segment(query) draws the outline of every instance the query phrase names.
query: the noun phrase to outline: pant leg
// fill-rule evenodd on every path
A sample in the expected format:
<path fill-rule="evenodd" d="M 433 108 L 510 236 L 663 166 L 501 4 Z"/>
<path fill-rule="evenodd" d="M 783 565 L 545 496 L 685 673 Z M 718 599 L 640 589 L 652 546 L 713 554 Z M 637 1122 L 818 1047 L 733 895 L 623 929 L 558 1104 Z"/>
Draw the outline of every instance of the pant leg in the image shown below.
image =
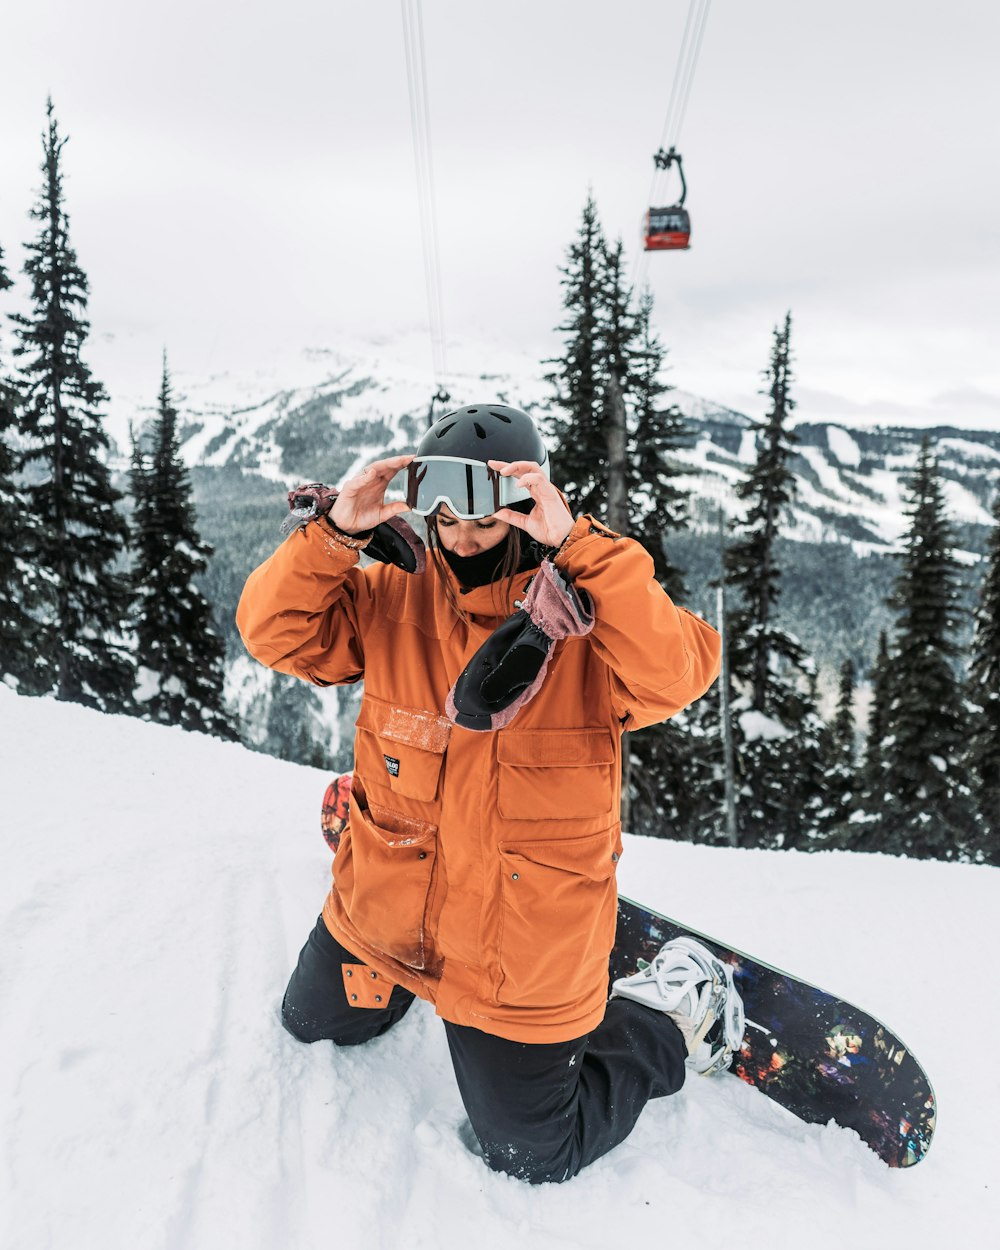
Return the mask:
<path fill-rule="evenodd" d="M 402 1018 L 414 999 L 414 994 L 399 985 L 393 986 L 385 1008 L 356 1008 L 349 1003 L 344 984 L 342 965 L 363 963 L 335 940 L 320 916 L 301 953 L 288 985 L 282 1005 L 282 1024 L 299 1041 L 310 1042 L 327 1039 L 341 1046 L 361 1044 L 387 1031 Z"/>
<path fill-rule="evenodd" d="M 463 1101 L 489 1167 L 533 1183 L 567 1180 L 628 1137 L 647 1101 L 679 1091 L 685 1078 L 686 1045 L 677 1026 L 664 1014 L 629 1000 L 611 999 L 604 1021 L 588 1036 L 562 1043 L 531 1044 L 514 1042 L 449 1022 L 446 1026 L 453 1064 Z"/>

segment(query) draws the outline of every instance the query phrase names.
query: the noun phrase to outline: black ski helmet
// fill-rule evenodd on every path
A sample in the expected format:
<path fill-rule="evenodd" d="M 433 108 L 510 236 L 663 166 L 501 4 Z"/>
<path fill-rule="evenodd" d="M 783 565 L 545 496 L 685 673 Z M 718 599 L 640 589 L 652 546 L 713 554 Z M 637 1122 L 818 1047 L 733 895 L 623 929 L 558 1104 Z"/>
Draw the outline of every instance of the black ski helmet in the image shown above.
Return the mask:
<path fill-rule="evenodd" d="M 549 476 L 548 451 L 531 417 L 523 411 L 497 403 L 482 403 L 467 406 L 443 415 L 426 431 L 417 448 L 416 457 L 445 456 L 477 461 L 500 460 L 508 462 L 528 460 L 539 464 L 545 474 Z"/>

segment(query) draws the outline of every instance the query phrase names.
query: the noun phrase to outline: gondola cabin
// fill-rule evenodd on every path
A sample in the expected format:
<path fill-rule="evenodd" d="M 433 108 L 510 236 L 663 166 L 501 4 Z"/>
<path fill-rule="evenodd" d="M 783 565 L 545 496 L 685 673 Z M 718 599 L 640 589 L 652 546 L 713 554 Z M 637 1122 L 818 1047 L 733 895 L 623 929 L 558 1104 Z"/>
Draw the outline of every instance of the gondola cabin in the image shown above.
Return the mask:
<path fill-rule="evenodd" d="M 645 215 L 643 232 L 644 250 L 687 250 L 690 246 L 690 221 L 688 211 L 679 204 L 668 207 L 651 207 Z"/>

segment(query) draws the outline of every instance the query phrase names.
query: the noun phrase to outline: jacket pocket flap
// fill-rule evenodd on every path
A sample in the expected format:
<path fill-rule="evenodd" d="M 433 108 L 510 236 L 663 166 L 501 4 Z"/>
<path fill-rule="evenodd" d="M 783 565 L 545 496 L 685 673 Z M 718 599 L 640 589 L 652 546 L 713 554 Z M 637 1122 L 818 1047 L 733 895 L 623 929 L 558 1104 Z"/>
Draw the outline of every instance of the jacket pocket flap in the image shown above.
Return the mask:
<path fill-rule="evenodd" d="M 408 816 L 370 802 L 368 808 L 373 822 L 371 827 L 389 847 L 420 846 L 434 839 L 438 831 L 438 827 L 432 823 Z"/>
<path fill-rule="evenodd" d="M 514 732 L 502 732 L 498 735 L 497 750 L 498 763 L 521 767 L 574 766 L 609 765 L 614 761 L 614 749 L 610 732 L 603 729 L 529 730 Z"/>
<path fill-rule="evenodd" d="M 443 754 L 448 744 L 453 724 L 446 718 L 425 710 L 386 705 L 367 698 L 363 703 L 357 722 L 358 727 L 374 733 L 381 739 L 397 742 L 433 754 Z"/>
<path fill-rule="evenodd" d="M 530 873 L 533 866 L 557 870 L 598 881 L 606 880 L 614 874 L 620 851 L 608 830 L 598 834 L 579 838 L 500 843 L 500 850 L 511 874 L 517 873 L 520 865 Z"/>

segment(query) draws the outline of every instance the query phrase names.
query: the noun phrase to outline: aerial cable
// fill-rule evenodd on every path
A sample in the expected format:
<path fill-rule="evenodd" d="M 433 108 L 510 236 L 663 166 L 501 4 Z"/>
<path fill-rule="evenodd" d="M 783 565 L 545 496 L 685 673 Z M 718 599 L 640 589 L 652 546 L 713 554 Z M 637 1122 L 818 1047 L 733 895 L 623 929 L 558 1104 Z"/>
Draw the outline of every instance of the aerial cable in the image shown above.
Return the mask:
<path fill-rule="evenodd" d="M 686 114 L 709 11 L 712 0 L 691 0 L 676 64 L 670 99 L 661 136 L 660 147 L 664 150 L 676 145 Z M 662 192 L 658 199 L 657 186 L 665 183 L 668 175 L 665 171 L 655 170 L 648 200 L 652 204 L 663 198 Z"/>
<path fill-rule="evenodd" d="M 698 0 L 690 0 L 687 16 L 681 42 L 677 65 L 674 73 L 669 101 L 660 142 L 661 148 L 666 148 L 670 134 L 670 130 L 675 111 L 678 93 L 681 84 L 682 76 L 681 72 L 689 42 L 689 36 L 697 6 Z"/>
<path fill-rule="evenodd" d="M 678 142 L 690 98 L 692 84 L 695 70 L 699 56 L 710 7 L 711 0 L 704 0 L 699 13 L 699 20 L 695 36 L 693 53 L 689 61 L 685 86 L 674 131 L 671 137 L 671 146 L 675 146 Z"/>
<path fill-rule="evenodd" d="M 710 8 L 712 0 L 690 0 L 680 46 L 660 142 L 661 153 L 676 145 L 685 119 Z M 664 203 L 668 200 L 666 185 L 670 175 L 669 170 L 655 168 L 647 200 L 650 205 Z M 649 257 L 647 252 L 640 252 L 633 267 L 632 284 L 634 289 L 646 286 Z"/>
<path fill-rule="evenodd" d="M 439 387 L 446 374 L 445 336 L 430 128 L 430 119 L 426 78 L 421 0 L 401 0 L 411 123 L 416 173 L 426 291 L 434 376 Z"/>
<path fill-rule="evenodd" d="M 438 250 L 435 201 L 420 0 L 402 0 L 402 7 L 411 121 L 416 169 L 425 279 L 434 372 L 438 381 L 445 373 L 445 340 Z"/>

